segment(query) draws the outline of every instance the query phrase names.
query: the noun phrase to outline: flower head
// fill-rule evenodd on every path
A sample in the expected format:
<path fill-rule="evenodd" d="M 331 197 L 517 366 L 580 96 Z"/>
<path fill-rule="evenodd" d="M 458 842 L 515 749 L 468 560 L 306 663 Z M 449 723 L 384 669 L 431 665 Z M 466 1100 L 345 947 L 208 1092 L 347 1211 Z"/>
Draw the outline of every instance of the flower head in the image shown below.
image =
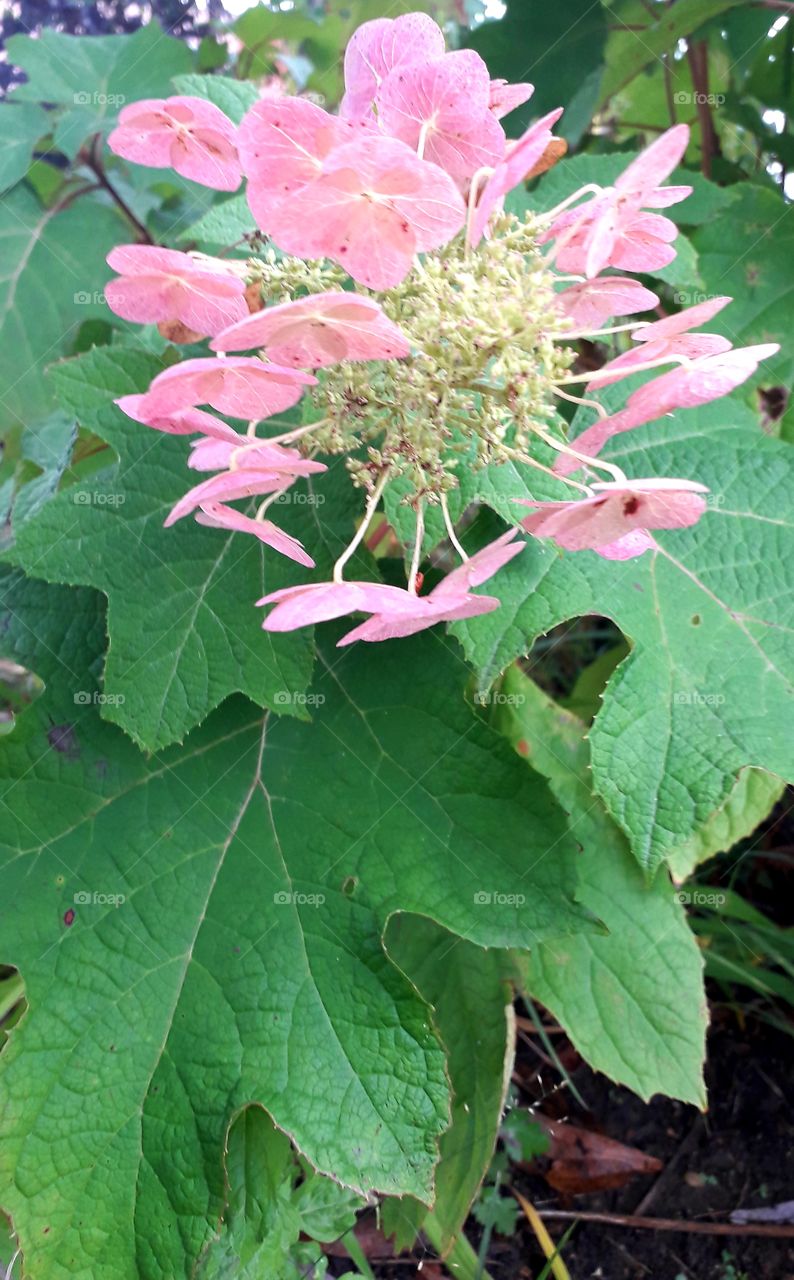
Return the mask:
<path fill-rule="evenodd" d="M 686 197 L 691 188 L 667 183 L 689 143 L 685 124 L 668 129 L 608 184 L 589 184 L 543 215 L 505 213 L 508 192 L 553 165 L 566 146 L 553 132 L 562 107 L 535 120 L 517 141 L 507 141 L 499 119 L 531 98 L 532 86 L 494 80 L 473 50 L 447 52 L 441 28 L 423 13 L 361 25 L 345 51 L 345 94 L 337 116 L 304 98 L 262 97 L 237 127 L 207 101 L 182 97 L 134 104 L 123 111 L 110 144 L 122 156 L 232 191 L 244 173 L 253 223 L 275 246 L 228 262 L 149 246 L 122 246 L 108 259 L 121 276 L 108 287 L 109 304 L 123 317 L 207 336 L 216 355 L 187 359 L 158 374 L 145 394 L 117 401 L 129 418 L 170 435 L 192 435 L 187 466 L 203 478 L 173 506 L 167 525 L 192 514 L 202 526 L 253 536 L 263 548 L 310 568 L 311 553 L 265 515 L 279 499 L 297 496 L 294 486 L 322 479 L 326 456 L 340 455 L 365 507 L 328 581 L 291 586 L 263 597 L 265 630 L 285 631 L 353 613 L 367 614 L 338 643 L 392 638 L 497 609 L 499 599 L 476 591 L 526 546 L 514 526 L 481 551 L 467 556 L 451 518 L 449 499 L 464 472 L 510 466 L 499 482 L 508 489 L 517 465 L 549 472 L 548 449 L 556 450 L 559 477 L 585 467 L 588 481 L 565 480 L 578 495 L 570 501 L 531 503 L 522 528 L 571 552 L 592 549 L 607 560 L 630 559 L 655 546 L 652 530 L 689 528 L 706 513 L 705 488 L 695 479 L 631 479 L 598 455 L 611 436 L 725 394 L 741 384 L 776 347 L 771 344 L 734 351 L 721 334 L 700 331 L 729 301 L 719 297 L 668 315 L 656 294 L 626 272 L 657 272 L 675 258 L 676 225 L 660 212 Z M 413 515 L 406 588 L 345 578 L 346 565 L 364 542 L 390 485 Z M 460 560 L 426 595 L 420 591 L 430 509 L 443 517 L 448 550 Z M 599 389 L 640 373 L 650 375 L 610 414 L 593 396 Z M 578 340 L 613 341 L 618 345 L 602 366 L 578 373 Z M 589 426 L 569 445 L 559 406 L 573 400 Z M 286 430 L 267 420 L 304 402 Z M 588 399 L 574 394 L 576 384 L 587 385 Z M 654 310 L 650 318 L 610 323 Z"/>

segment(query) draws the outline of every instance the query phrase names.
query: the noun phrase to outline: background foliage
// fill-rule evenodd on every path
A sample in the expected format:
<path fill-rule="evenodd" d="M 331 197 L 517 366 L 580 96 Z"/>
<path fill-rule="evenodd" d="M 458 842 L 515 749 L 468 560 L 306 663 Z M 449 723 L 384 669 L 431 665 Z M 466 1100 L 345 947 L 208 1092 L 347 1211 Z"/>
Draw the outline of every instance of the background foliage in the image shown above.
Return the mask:
<path fill-rule="evenodd" d="M 647 1097 L 659 1091 L 701 1105 L 705 1017 L 701 954 L 673 884 L 756 828 L 793 774 L 791 723 L 790 323 L 794 262 L 789 170 L 794 164 L 792 5 L 714 0 L 511 1 L 505 4 L 306 0 L 284 12 L 264 3 L 233 18 L 217 9 L 82 7 L 54 16 L 49 6 L 25 4 L 4 19 L 9 94 L 0 106 L 0 401 L 4 656 L 45 683 L 27 686 L 4 749 L 0 875 L 0 1031 L 22 1020 L 2 1054 L 1 1191 L 33 1277 L 321 1276 L 327 1264 L 318 1244 L 346 1233 L 368 1193 L 385 1194 L 385 1221 L 407 1240 L 419 1226 L 441 1251 L 455 1243 L 494 1149 L 512 1046 L 511 998 L 521 990 L 548 1007 L 592 1065 Z M 610 455 L 644 473 L 695 474 L 710 486 L 715 505 L 703 527 L 661 542 L 664 556 L 617 566 L 535 545 L 499 578 L 504 610 L 429 640 L 343 656 L 304 637 L 263 636 L 247 600 L 295 580 L 260 551 L 198 527 L 162 531 L 162 518 L 183 485 L 181 449 L 134 426 L 112 405 L 178 356 L 156 332 L 134 333 L 103 305 L 111 246 L 139 239 L 245 256 L 251 227 L 243 195 L 222 196 L 165 171 L 130 167 L 103 147 L 124 103 L 177 91 L 208 96 L 236 121 L 272 80 L 336 104 L 344 45 L 359 22 L 420 7 L 446 25 L 451 44 L 477 48 L 495 76 L 536 82 L 536 95 L 507 121 L 509 133 L 561 103 L 569 154 L 542 181 L 512 197 L 516 207 L 548 208 L 584 182 L 609 179 L 671 122 L 693 125 L 676 262 L 650 282 L 668 311 L 726 292 L 736 299 L 714 324 L 739 344 L 779 341 L 782 349 L 734 398 L 621 437 Z M 341 469 L 326 478 L 323 505 L 285 510 L 284 522 L 297 537 L 308 523 L 329 565 L 348 539 L 355 513 Z M 459 510 L 477 496 L 483 537 L 508 509 L 498 472 L 464 484 Z M 697 924 L 710 939 L 709 970 L 729 982 L 742 967 L 724 919 Z M 565 687 L 576 617 L 609 618 L 602 631 Z M 766 925 L 731 898 L 729 916 L 762 940 Z M 762 980 L 785 1001 L 790 978 L 776 966 Z M 548 681 L 537 640 L 560 664 Z"/>

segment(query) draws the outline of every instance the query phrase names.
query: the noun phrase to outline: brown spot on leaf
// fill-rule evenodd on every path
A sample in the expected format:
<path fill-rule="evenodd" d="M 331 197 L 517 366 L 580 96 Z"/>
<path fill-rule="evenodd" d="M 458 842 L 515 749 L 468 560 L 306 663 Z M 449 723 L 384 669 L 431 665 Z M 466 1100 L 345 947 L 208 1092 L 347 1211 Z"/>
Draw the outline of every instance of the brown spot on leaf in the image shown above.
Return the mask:
<path fill-rule="evenodd" d="M 73 724 L 68 724 L 54 725 L 49 729 L 47 736 L 49 744 L 53 749 L 71 760 L 79 759 L 80 750 Z"/>

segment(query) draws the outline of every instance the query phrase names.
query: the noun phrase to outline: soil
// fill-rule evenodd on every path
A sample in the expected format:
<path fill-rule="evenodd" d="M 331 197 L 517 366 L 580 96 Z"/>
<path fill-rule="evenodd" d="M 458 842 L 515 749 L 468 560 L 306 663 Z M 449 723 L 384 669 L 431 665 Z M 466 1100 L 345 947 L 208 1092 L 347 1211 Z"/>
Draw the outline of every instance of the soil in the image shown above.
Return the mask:
<path fill-rule="evenodd" d="M 757 1021 L 741 1026 L 729 1010 L 720 1010 L 710 1035 L 707 1074 L 710 1104 L 705 1117 L 692 1107 L 659 1097 L 648 1104 L 581 1065 L 571 1075 L 590 1111 L 587 1115 L 574 1103 L 568 1113 L 572 1121 L 596 1129 L 663 1161 L 666 1171 L 658 1178 L 639 1178 L 619 1190 L 575 1197 L 564 1203 L 540 1177 L 528 1176 L 515 1184 L 538 1207 L 634 1214 L 650 1191 L 642 1215 L 664 1218 L 726 1221 L 733 1209 L 769 1207 L 794 1198 L 794 1114 L 789 1097 L 794 1042 L 788 1034 Z M 574 1230 L 563 1255 L 572 1280 L 749 1280 L 794 1280 L 794 1240 L 692 1235 L 581 1223 Z M 488 1265 L 495 1280 L 508 1280 L 539 1273 L 543 1262 L 528 1228 L 519 1242 L 496 1241 Z M 560 1240 L 566 1224 L 548 1222 L 553 1239 Z"/>
<path fill-rule="evenodd" d="M 551 1189 L 541 1174 L 514 1170 L 512 1184 L 539 1209 L 625 1214 L 678 1220 L 727 1221 L 733 1209 L 766 1208 L 794 1199 L 794 1110 L 789 1099 L 794 1040 L 785 1032 L 719 1005 L 712 1015 L 707 1071 L 710 1105 L 704 1116 L 693 1107 L 659 1097 L 647 1103 L 588 1068 L 571 1047 L 556 1046 L 586 1107 L 575 1101 L 555 1071 L 541 1062 L 528 1036 L 519 1046 L 514 1079 L 521 1082 L 521 1100 L 556 1120 L 564 1118 L 661 1159 L 663 1173 L 636 1178 L 618 1190 L 563 1197 Z M 562 1254 L 572 1280 L 794 1280 L 794 1240 L 685 1234 L 579 1222 L 573 1229 Z M 514 1237 L 492 1236 L 486 1265 L 492 1280 L 534 1280 L 546 1264 L 532 1231 L 521 1219 Z M 377 1280 L 436 1280 L 451 1273 L 437 1269 L 432 1253 L 418 1244 L 410 1258 L 371 1261 Z M 569 1222 L 546 1221 L 552 1238 L 559 1243 Z M 482 1229 L 472 1218 L 465 1231 L 477 1249 Z M 329 1274 L 342 1274 L 346 1268 L 334 1258 Z"/>

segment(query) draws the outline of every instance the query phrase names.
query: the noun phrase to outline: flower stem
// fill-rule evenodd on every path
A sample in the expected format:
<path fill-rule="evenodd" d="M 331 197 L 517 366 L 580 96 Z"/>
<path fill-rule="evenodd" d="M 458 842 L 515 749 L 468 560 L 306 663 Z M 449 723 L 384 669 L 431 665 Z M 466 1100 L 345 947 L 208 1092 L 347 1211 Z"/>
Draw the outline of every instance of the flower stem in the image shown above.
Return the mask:
<path fill-rule="evenodd" d="M 468 555 L 456 535 L 450 513 L 446 493 L 442 492 L 440 496 L 440 503 L 449 540 L 464 562 L 469 559 Z"/>
<path fill-rule="evenodd" d="M 415 538 L 408 584 L 408 590 L 416 595 L 416 583 L 419 567 L 422 557 L 422 546 L 424 535 L 424 516 L 421 502 L 416 511 L 416 523 Z"/>
<path fill-rule="evenodd" d="M 389 472 L 388 467 L 382 474 L 367 502 L 363 519 L 349 545 L 336 561 L 333 569 L 332 580 L 337 583 L 344 581 L 343 571 L 345 566 L 355 552 L 365 536 L 386 485 L 389 478 Z"/>
<path fill-rule="evenodd" d="M 534 426 L 535 433 L 552 448 L 561 453 L 574 457 L 587 464 L 605 471 L 612 476 L 618 483 L 627 484 L 627 478 L 622 470 L 613 464 L 602 461 L 580 452 L 566 443 L 559 441 L 539 427 Z"/>
<path fill-rule="evenodd" d="M 592 496 L 592 489 L 587 485 L 558 474 L 551 468 L 519 450 L 510 449 L 510 453 L 515 459 L 544 473 L 556 480 L 578 489 L 588 496 Z"/>
<path fill-rule="evenodd" d="M 669 355 L 655 360 L 642 362 L 625 367 L 625 372 L 622 377 L 672 364 L 678 365 L 685 368 L 692 366 L 693 362 L 689 357 Z M 599 380 L 599 376 L 614 379 L 617 371 L 611 370 L 605 373 L 599 370 L 578 375 L 571 375 L 558 379 L 555 386 L 584 382 L 591 383 Z"/>

